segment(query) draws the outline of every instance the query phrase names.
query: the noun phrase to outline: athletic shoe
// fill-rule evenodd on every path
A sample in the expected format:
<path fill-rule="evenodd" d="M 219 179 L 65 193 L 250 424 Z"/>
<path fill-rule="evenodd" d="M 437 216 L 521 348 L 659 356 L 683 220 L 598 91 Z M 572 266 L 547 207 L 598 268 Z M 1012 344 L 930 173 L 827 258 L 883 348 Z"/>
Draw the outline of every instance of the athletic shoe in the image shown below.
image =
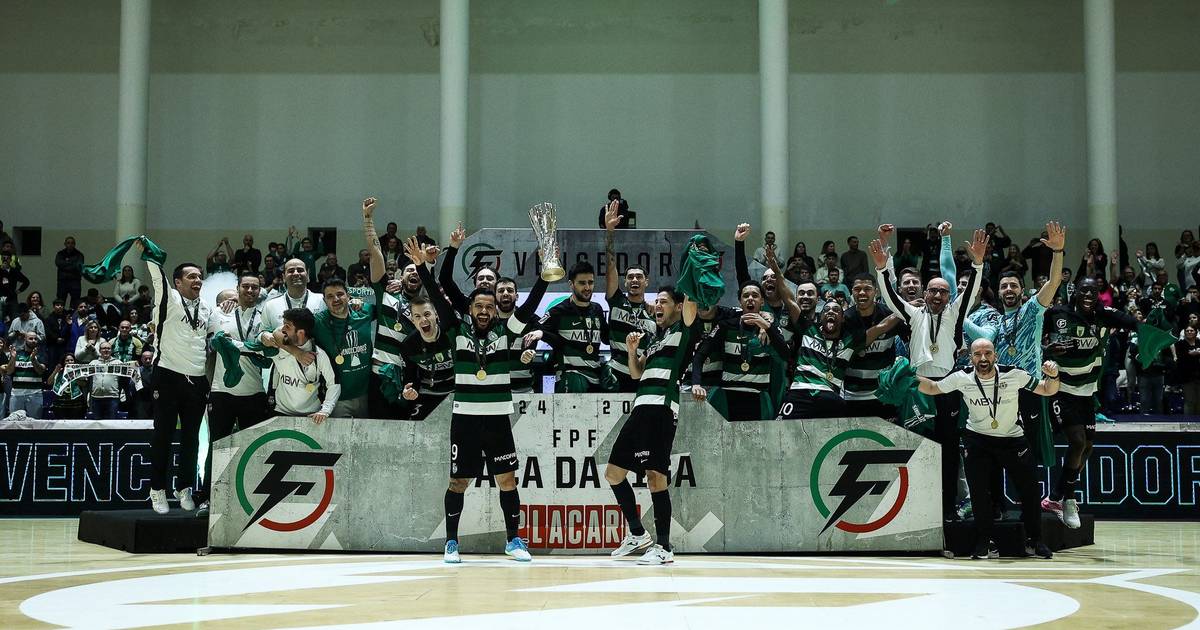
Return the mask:
<path fill-rule="evenodd" d="M 448 540 L 445 546 L 443 558 L 444 563 L 451 564 L 457 564 L 462 562 L 460 556 L 457 540 Z"/>
<path fill-rule="evenodd" d="M 640 565 L 661 565 L 673 563 L 674 556 L 673 551 L 667 550 L 660 545 L 655 544 L 636 562 Z"/>
<path fill-rule="evenodd" d="M 999 552 L 994 542 L 990 540 L 986 542 L 977 542 L 974 550 L 971 555 L 971 560 L 984 559 L 999 559 Z"/>
<path fill-rule="evenodd" d="M 152 504 L 152 509 L 159 514 L 167 514 L 170 508 L 168 504 L 165 490 L 152 490 L 150 492 L 150 497 Z"/>
<path fill-rule="evenodd" d="M 1073 499 L 1067 499 L 1063 505 L 1063 512 L 1061 518 L 1068 528 L 1074 529 L 1078 529 L 1081 525 L 1077 500 Z"/>
<path fill-rule="evenodd" d="M 653 539 L 648 531 L 644 531 L 641 536 L 636 536 L 630 533 L 625 536 L 619 547 L 611 552 L 611 557 L 616 558 L 626 556 L 636 551 L 641 551 L 650 547 L 653 543 Z"/>
<path fill-rule="evenodd" d="M 1053 555 L 1051 551 L 1043 542 L 1039 541 L 1036 542 L 1030 539 L 1025 542 L 1025 555 L 1028 557 L 1036 556 L 1043 559 L 1052 559 Z"/>
<path fill-rule="evenodd" d="M 185 488 L 182 490 L 178 490 L 174 491 L 174 498 L 179 501 L 181 508 L 186 511 L 193 511 L 197 508 L 192 497 L 192 488 Z"/>
<path fill-rule="evenodd" d="M 515 537 L 505 545 L 505 554 L 520 562 L 530 562 L 532 558 L 525 541 L 519 537 Z"/>
<path fill-rule="evenodd" d="M 1050 512 L 1056 515 L 1061 521 L 1065 523 L 1063 510 L 1064 511 L 1063 505 L 1061 501 L 1054 501 L 1047 497 L 1042 500 L 1041 505 L 1043 511 Z"/>

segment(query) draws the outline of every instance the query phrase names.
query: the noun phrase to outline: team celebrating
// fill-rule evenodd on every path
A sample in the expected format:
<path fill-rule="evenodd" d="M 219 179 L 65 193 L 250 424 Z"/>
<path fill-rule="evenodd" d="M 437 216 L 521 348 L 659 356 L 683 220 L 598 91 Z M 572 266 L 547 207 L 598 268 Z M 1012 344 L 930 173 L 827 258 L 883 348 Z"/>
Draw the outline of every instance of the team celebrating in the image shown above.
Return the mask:
<path fill-rule="evenodd" d="M 672 563 L 670 465 L 681 394 L 710 403 L 731 421 L 874 416 L 928 429 L 941 447 L 943 518 L 958 519 L 960 462 L 976 524 L 976 558 L 997 557 L 991 526 L 1001 503 L 1003 469 L 1020 498 L 1029 556 L 1051 557 L 1039 534 L 1042 510 L 1054 512 L 1070 528 L 1080 524 L 1074 490 L 1096 434 L 1095 398 L 1109 332 L 1139 326 L 1131 316 L 1098 303 L 1095 281 L 1082 280 L 1067 303 L 1058 305 L 1067 230 L 1049 222 L 1040 243 L 1052 253 L 1052 273 L 1036 291 L 1026 291 L 1022 274 L 1004 273 L 997 288 L 1002 310 L 980 303 L 990 232 L 975 230 L 966 244 L 967 264 L 955 269 L 950 223 L 938 226 L 942 254 L 940 276 L 927 280 L 890 250 L 896 227 L 883 224 L 867 249 L 873 273 L 861 268 L 838 293 L 840 268 L 785 276 L 772 246 L 747 258 L 748 223 L 735 230 L 736 307 L 720 305 L 693 277 L 652 279 L 646 267 L 604 265 L 603 304 L 595 300 L 596 269 L 584 260 L 565 269 L 570 295 L 537 315 L 549 284 L 544 273 L 522 298 L 516 282 L 485 266 L 473 276 L 474 288 L 464 295 L 452 274 L 467 233 L 460 224 L 443 249 L 415 236 L 403 241 L 389 230 L 406 257 L 392 272 L 374 225 L 375 198 L 361 204 L 370 294 L 333 277 L 311 292 L 306 262 L 296 257 L 283 265 L 283 291 L 267 299 L 256 274 L 240 275 L 236 287 L 206 305 L 200 298 L 204 270 L 190 262 L 176 266 L 169 281 L 160 263 L 148 261 L 159 340 L 155 356 L 152 506 L 160 514 L 168 511 L 170 445 L 177 423 L 182 429 L 182 453 L 173 496 L 188 511 L 208 495 L 203 487 L 195 498 L 186 471 L 194 470 L 199 426 L 207 405 L 211 442 L 276 415 L 307 416 L 319 424 L 330 418 L 359 417 L 420 420 L 449 397 L 451 406 L 449 483 L 444 498 L 447 563 L 459 563 L 458 528 L 467 487 L 477 476 L 495 476 L 506 532 L 505 554 L 521 562 L 532 558 L 519 535 L 518 448 L 510 426 L 514 393 L 534 392 L 535 361 L 541 357 L 558 393 L 624 392 L 635 396 L 607 459 L 606 478 L 629 526 L 614 558 L 641 552 L 639 564 Z M 1070 447 L 1048 497 L 1042 498 L 1035 480 L 1035 437 L 1052 427 Z M 906 375 L 928 411 L 916 418 L 882 386 Z M 601 213 L 607 260 L 617 261 L 620 202 L 614 199 Z M 629 472 L 645 476 L 653 506 L 654 536 L 642 525 Z M 721 254 L 699 235 L 688 243 L 685 257 L 708 265 Z"/>

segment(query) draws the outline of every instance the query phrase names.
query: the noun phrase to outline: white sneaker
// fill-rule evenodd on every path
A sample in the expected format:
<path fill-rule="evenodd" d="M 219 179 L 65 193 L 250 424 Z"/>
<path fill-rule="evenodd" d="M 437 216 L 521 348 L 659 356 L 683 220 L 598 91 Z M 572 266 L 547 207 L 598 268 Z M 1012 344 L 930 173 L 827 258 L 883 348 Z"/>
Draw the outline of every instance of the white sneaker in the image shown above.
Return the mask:
<path fill-rule="evenodd" d="M 1073 499 L 1066 499 L 1063 504 L 1063 513 L 1062 518 L 1064 523 L 1068 528 L 1075 529 L 1079 528 L 1081 525 L 1077 500 Z"/>
<path fill-rule="evenodd" d="M 626 556 L 634 552 L 646 549 L 652 545 L 653 541 L 652 537 L 647 530 L 641 536 L 637 536 L 627 533 L 620 545 L 611 552 L 611 557 L 616 558 Z"/>
<path fill-rule="evenodd" d="M 449 540 L 445 545 L 443 559 L 444 563 L 451 564 L 457 564 L 461 563 L 461 558 L 457 541 L 453 540 Z"/>
<path fill-rule="evenodd" d="M 165 490 L 152 490 L 150 492 L 150 497 L 152 504 L 152 509 L 159 514 L 167 514 L 169 511 L 169 507 Z"/>
<path fill-rule="evenodd" d="M 197 508 L 192 497 L 192 488 L 184 488 L 182 491 L 178 490 L 174 491 L 174 498 L 179 501 L 181 508 L 186 511 L 193 511 Z"/>
<path fill-rule="evenodd" d="M 655 544 L 636 562 L 640 565 L 661 565 L 673 563 L 674 553 L 665 549 L 660 545 Z"/>

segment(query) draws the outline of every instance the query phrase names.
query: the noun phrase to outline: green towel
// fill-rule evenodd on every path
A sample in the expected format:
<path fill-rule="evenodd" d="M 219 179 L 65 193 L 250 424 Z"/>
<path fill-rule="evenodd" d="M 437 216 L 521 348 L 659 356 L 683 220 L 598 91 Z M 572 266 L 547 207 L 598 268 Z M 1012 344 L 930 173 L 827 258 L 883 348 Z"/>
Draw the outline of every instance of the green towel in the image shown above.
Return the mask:
<path fill-rule="evenodd" d="M 1172 345 L 1177 339 L 1164 329 L 1149 323 L 1139 324 L 1137 329 L 1139 361 L 1143 369 L 1147 369 L 1163 350 Z M 1155 314 L 1160 314 L 1162 309 L 1153 309 L 1150 321 L 1155 319 Z M 1160 316 L 1158 320 L 1165 324 L 1165 319 Z"/>
<path fill-rule="evenodd" d="M 878 399 L 883 403 L 895 406 L 898 412 L 897 422 L 910 430 L 925 435 L 932 434 L 936 408 L 932 398 L 919 392 L 916 371 L 907 358 L 898 356 L 893 366 L 879 372 L 879 383 L 875 393 Z"/>
<path fill-rule="evenodd" d="M 240 366 L 240 360 L 242 353 L 224 331 L 218 331 L 213 336 L 211 344 L 223 364 L 225 371 L 223 382 L 225 386 L 231 388 L 237 385 L 244 375 L 244 371 Z M 261 352 L 275 349 L 268 349 L 256 339 L 251 339 L 244 342 L 246 350 L 252 352 Z M 255 354 L 247 354 L 254 364 L 262 368 L 270 367 L 271 362 L 268 358 Z"/>
<path fill-rule="evenodd" d="M 128 237 L 107 252 L 99 263 L 83 267 L 82 274 L 90 283 L 100 284 L 116 280 L 120 275 L 123 258 L 136 241 L 141 241 L 145 247 L 145 251 L 141 255 L 141 260 L 154 262 L 160 266 L 164 265 L 166 260 L 166 253 L 145 235 Z"/>
<path fill-rule="evenodd" d="M 677 284 L 678 289 L 693 301 L 697 303 L 702 310 L 711 308 L 719 302 L 725 291 L 725 286 L 720 274 L 720 256 L 704 234 L 696 234 L 688 241 Z M 700 244 L 707 248 L 707 252 L 699 249 Z"/>
<path fill-rule="evenodd" d="M 386 363 L 381 366 L 379 373 L 381 378 L 381 392 L 385 400 L 391 402 L 402 401 L 402 395 L 404 387 L 403 376 L 403 370 L 401 366 L 390 363 Z M 414 388 L 419 386 L 414 383 Z"/>

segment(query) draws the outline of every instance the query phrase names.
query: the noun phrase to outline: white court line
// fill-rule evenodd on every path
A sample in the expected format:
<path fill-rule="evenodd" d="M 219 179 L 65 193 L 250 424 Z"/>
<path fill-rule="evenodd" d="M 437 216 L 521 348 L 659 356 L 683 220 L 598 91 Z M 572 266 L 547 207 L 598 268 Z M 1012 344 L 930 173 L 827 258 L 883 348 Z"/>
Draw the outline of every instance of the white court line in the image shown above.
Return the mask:
<path fill-rule="evenodd" d="M 342 556 L 330 554 L 321 555 L 285 556 L 266 556 L 255 558 L 247 558 L 224 560 L 199 560 L 191 562 L 171 563 L 72 571 L 0 578 L 0 585 L 4 584 L 68 577 L 136 571 L 208 566 L 219 565 L 270 562 L 289 562 L 301 560 L 336 560 L 372 558 L 385 558 L 389 556 L 374 555 L 364 555 Z"/>

